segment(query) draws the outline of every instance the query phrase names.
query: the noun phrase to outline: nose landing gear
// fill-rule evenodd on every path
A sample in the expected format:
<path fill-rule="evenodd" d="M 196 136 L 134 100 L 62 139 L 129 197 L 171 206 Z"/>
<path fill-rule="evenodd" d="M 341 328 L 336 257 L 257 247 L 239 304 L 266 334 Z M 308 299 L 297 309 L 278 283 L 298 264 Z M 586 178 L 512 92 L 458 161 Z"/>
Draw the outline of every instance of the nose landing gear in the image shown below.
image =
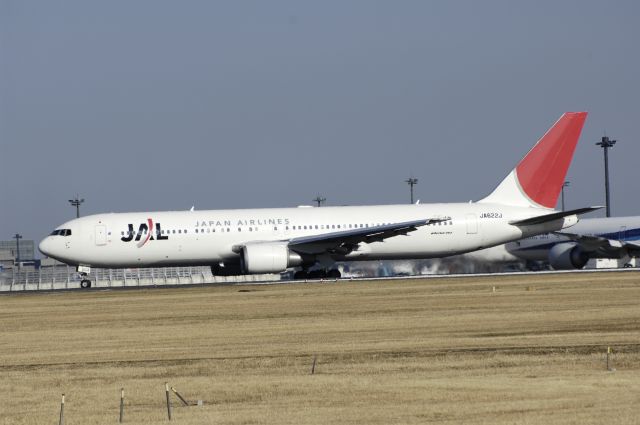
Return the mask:
<path fill-rule="evenodd" d="M 92 283 L 88 276 L 90 272 L 91 268 L 86 266 L 78 266 L 77 269 L 78 274 L 81 279 L 80 286 L 81 288 L 86 289 L 91 287 Z"/>

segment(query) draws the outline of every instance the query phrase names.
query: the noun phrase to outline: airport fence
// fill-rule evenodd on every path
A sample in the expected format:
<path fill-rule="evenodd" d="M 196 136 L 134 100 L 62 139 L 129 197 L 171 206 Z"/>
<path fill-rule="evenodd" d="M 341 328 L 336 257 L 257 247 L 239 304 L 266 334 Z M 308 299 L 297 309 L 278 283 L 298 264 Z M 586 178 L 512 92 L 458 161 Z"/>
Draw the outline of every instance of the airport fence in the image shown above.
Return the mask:
<path fill-rule="evenodd" d="M 90 277 L 93 288 L 109 288 L 147 286 L 165 286 L 222 283 L 259 282 L 280 280 L 280 275 L 254 275 L 225 277 L 221 276 L 213 276 L 209 267 L 167 267 L 161 268 L 98 269 L 92 269 Z M 59 265 L 54 267 L 28 268 L 15 268 L 3 271 L 0 275 L 0 292 L 71 289 L 80 288 L 81 278 L 72 266 Z"/>

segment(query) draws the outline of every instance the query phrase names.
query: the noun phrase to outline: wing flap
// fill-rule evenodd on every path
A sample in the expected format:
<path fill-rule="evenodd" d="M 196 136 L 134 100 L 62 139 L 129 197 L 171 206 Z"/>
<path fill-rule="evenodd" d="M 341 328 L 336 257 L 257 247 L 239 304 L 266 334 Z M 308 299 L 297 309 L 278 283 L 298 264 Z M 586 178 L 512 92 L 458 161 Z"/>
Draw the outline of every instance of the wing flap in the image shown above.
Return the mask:
<path fill-rule="evenodd" d="M 407 234 L 416 230 L 421 226 L 444 221 L 449 220 L 448 216 L 440 218 L 435 218 L 415 220 L 378 226 L 373 226 L 315 235 L 292 238 L 288 244 L 289 248 L 297 252 L 307 254 L 319 254 L 327 252 L 345 254 L 355 249 L 359 243 L 366 243 L 381 242 L 388 238 Z"/>

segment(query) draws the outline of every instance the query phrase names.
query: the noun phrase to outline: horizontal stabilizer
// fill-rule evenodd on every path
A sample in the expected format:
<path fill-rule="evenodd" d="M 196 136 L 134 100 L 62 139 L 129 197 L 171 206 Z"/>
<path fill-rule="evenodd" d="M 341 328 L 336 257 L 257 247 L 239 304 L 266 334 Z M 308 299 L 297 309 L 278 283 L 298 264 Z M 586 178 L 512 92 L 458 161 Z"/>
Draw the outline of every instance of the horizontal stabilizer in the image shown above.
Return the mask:
<path fill-rule="evenodd" d="M 552 213 L 520 220 L 512 221 L 508 223 L 516 226 L 522 226 L 535 225 L 547 223 L 558 219 L 570 216 L 582 214 L 595 211 L 604 207 L 601 206 L 596 206 L 592 207 L 588 207 L 571 210 Z"/>

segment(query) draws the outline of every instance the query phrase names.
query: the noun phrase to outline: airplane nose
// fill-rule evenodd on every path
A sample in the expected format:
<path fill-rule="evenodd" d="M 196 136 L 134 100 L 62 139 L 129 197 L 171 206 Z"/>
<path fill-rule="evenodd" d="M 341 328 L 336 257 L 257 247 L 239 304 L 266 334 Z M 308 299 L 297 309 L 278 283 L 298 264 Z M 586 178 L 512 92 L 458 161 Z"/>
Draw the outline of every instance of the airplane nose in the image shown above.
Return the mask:
<path fill-rule="evenodd" d="M 47 237 L 41 241 L 38 246 L 39 251 L 43 254 L 48 257 L 51 257 L 51 246 L 52 242 L 50 237 Z"/>

